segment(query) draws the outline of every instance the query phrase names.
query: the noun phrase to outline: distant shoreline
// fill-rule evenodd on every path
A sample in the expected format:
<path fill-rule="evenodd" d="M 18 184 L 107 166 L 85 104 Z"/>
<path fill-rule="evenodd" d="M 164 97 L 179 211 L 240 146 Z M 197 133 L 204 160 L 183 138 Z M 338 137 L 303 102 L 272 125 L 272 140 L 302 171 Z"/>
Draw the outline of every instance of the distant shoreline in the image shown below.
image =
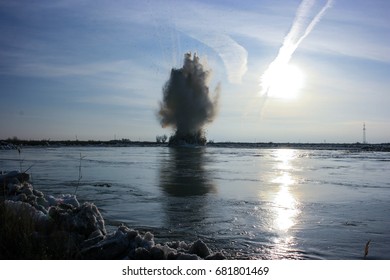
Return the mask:
<path fill-rule="evenodd" d="M 321 150 L 344 150 L 367 151 L 373 151 L 390 152 L 390 143 L 373 144 L 353 143 L 285 143 L 263 142 L 252 143 L 248 142 L 209 142 L 206 146 L 210 147 L 233 148 L 262 148 L 266 149 L 279 148 L 304 149 Z M 8 140 L 0 140 L 0 150 L 15 149 L 19 147 L 130 147 L 134 146 L 149 147 L 164 147 L 169 145 L 166 143 L 160 143 L 149 141 L 141 141 L 119 140 L 99 141 L 91 140 L 87 141 L 71 140 L 12 140 L 6 139 Z"/>

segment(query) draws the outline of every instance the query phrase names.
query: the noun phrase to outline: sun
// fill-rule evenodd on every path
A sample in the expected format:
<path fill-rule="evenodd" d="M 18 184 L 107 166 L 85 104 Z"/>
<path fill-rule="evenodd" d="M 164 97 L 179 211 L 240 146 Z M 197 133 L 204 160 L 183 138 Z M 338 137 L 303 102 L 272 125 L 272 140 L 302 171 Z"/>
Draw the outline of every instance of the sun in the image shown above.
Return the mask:
<path fill-rule="evenodd" d="M 267 97 L 283 99 L 292 99 L 296 98 L 299 91 L 303 86 L 304 82 L 304 76 L 301 70 L 296 66 L 288 64 L 274 64 L 269 67 L 262 77 L 261 84 L 263 88 L 263 92 Z"/>

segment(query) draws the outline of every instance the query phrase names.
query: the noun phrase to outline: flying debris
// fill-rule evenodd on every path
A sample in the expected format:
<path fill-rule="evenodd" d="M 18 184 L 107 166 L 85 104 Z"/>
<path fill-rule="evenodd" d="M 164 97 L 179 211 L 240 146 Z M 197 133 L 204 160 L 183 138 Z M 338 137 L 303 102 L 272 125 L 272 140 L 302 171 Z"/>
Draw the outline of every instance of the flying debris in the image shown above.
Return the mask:
<path fill-rule="evenodd" d="M 163 99 L 158 106 L 160 107 L 157 115 L 162 127 L 171 127 L 175 129 L 175 133 L 169 138 L 169 145 L 206 145 L 206 139 L 204 129 L 205 125 L 213 121 L 217 113 L 220 90 L 219 84 L 214 91 L 213 97 L 211 97 L 208 85 L 210 76 L 210 71 L 204 67 L 196 54 L 185 53 L 183 67 L 179 69 L 171 69 L 170 77 L 163 88 Z"/>

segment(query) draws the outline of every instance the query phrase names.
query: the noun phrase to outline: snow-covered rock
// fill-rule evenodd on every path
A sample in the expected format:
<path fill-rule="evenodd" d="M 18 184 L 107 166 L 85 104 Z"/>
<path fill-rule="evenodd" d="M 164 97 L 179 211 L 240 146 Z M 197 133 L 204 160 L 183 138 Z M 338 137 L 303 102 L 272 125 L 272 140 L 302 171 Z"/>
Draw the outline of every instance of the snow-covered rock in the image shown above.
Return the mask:
<path fill-rule="evenodd" d="M 21 183 L 18 178 L 22 175 L 16 172 L 7 175 L 2 174 L 0 179 L 5 184 L 4 195 L 4 210 L 12 212 L 14 218 L 22 216 L 31 223 L 34 231 L 31 235 L 37 242 L 41 242 L 45 246 L 55 246 L 56 242 L 63 245 L 70 244 L 65 249 L 70 251 L 66 255 L 82 259 L 148 259 L 152 260 L 163 259 L 188 260 L 205 258 L 210 259 L 222 259 L 225 257 L 220 253 L 214 254 L 201 239 L 193 243 L 187 243 L 183 241 L 175 241 L 156 245 L 153 233 L 149 232 L 142 234 L 123 225 L 119 226 L 114 232 L 107 233 L 103 217 L 98 209 L 93 203 L 85 202 L 80 204 L 75 195 L 61 195 L 57 197 L 45 194 L 33 188 L 31 184 L 25 181 Z M 27 177 L 23 174 L 22 178 Z"/>

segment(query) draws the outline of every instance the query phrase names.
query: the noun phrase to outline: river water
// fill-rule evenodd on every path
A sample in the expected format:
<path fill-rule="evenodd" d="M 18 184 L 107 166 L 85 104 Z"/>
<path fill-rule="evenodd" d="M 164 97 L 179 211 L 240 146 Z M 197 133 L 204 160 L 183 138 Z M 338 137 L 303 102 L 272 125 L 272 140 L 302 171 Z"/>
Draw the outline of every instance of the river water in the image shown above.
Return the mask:
<path fill-rule="evenodd" d="M 365 243 L 371 239 L 368 259 L 390 259 L 390 153 L 380 152 L 356 152 L 345 150 L 324 150 L 268 149 L 213 147 L 191 148 L 139 147 L 86 147 L 24 148 L 20 155 L 14 150 L 0 150 L 0 170 L 29 170 L 35 188 L 50 194 L 76 193 L 79 200 L 94 202 L 102 213 L 108 227 L 124 224 L 140 231 L 152 231 L 157 243 L 176 240 L 192 242 L 200 238 L 213 250 L 224 252 L 229 258 L 242 259 L 363 259 Z"/>

